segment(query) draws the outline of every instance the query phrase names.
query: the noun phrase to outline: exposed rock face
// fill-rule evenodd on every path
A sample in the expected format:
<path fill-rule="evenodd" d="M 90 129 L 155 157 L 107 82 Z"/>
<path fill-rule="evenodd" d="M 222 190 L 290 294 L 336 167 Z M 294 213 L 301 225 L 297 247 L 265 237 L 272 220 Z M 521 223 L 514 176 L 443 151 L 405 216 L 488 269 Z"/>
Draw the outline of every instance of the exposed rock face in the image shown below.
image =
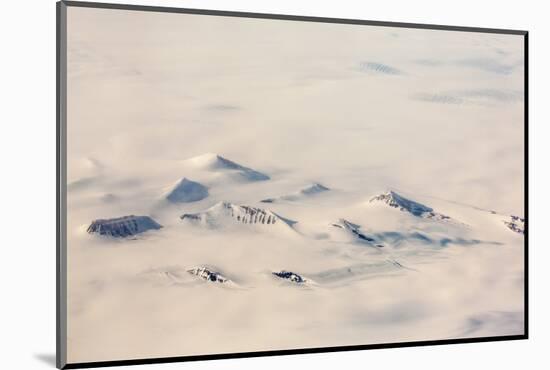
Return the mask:
<path fill-rule="evenodd" d="M 372 237 L 366 235 L 359 230 L 360 226 L 356 224 L 350 222 L 344 219 L 339 219 L 338 223 L 333 223 L 332 226 L 342 229 L 358 238 L 359 240 L 367 242 L 375 246 L 380 248 L 385 246 L 380 244 L 376 244 L 376 239 Z"/>
<path fill-rule="evenodd" d="M 392 207 L 411 214 L 417 217 L 427 218 L 431 219 L 440 220 L 449 220 L 450 217 L 436 212 L 430 207 L 417 202 L 413 201 L 402 196 L 393 191 L 389 191 L 389 192 L 376 196 L 370 199 L 370 202 L 380 201 Z"/>
<path fill-rule="evenodd" d="M 151 230 L 159 230 L 162 226 L 148 216 L 137 216 L 131 215 L 118 218 L 108 219 L 102 219 L 94 220 L 87 229 L 87 232 L 91 234 L 96 233 L 100 235 L 123 238 L 131 236 Z"/>
<path fill-rule="evenodd" d="M 260 208 L 251 207 L 247 206 L 232 206 L 231 209 L 231 216 L 236 218 L 238 222 L 239 221 L 246 224 L 254 224 L 258 223 L 265 224 L 275 224 L 279 218 L 273 213 Z"/>
<path fill-rule="evenodd" d="M 305 282 L 305 279 L 304 279 L 299 275 L 295 273 L 288 271 L 283 270 L 279 272 L 273 272 L 271 273 L 279 278 L 283 279 L 296 283 L 300 284 Z"/>
<path fill-rule="evenodd" d="M 267 198 L 262 200 L 259 202 L 266 203 L 273 203 L 277 201 L 277 199 L 275 198 Z"/>
<path fill-rule="evenodd" d="M 197 182 L 192 181 L 184 177 L 166 196 L 167 200 L 173 203 L 185 203 L 199 201 L 209 196 L 208 188 L 201 184 Z"/>
<path fill-rule="evenodd" d="M 230 220 L 234 222 L 245 224 L 270 225 L 274 225 L 278 223 L 282 223 L 290 226 L 293 222 L 282 217 L 268 210 L 260 208 L 242 205 L 237 205 L 227 202 L 220 202 L 209 209 L 203 212 L 191 214 L 184 214 L 179 217 L 183 220 L 186 220 L 198 222 L 209 225 L 215 225 L 222 224 L 226 220 Z"/>
<path fill-rule="evenodd" d="M 511 230 L 517 233 L 524 234 L 525 232 L 525 219 L 518 216 L 511 215 L 509 220 L 507 220 L 503 221 L 506 226 Z"/>
<path fill-rule="evenodd" d="M 189 270 L 187 270 L 190 274 L 195 275 L 207 281 L 218 283 L 227 283 L 231 281 L 219 273 L 211 270 L 205 267 L 197 267 Z"/>

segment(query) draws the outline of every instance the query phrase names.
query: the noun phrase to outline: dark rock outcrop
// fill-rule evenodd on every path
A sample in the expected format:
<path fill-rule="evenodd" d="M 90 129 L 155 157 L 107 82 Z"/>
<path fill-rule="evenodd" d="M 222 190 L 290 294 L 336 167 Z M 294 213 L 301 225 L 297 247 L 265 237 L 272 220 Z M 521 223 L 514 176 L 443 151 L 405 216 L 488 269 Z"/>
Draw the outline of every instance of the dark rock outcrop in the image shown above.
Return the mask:
<path fill-rule="evenodd" d="M 150 230 L 159 230 L 162 226 L 148 216 L 137 216 L 131 215 L 117 218 L 107 219 L 102 219 L 94 220 L 90 225 L 87 230 L 88 233 L 121 238 L 133 236 Z"/>
<path fill-rule="evenodd" d="M 506 226 L 511 230 L 517 233 L 524 234 L 525 232 L 525 219 L 518 216 L 511 215 L 509 221 L 507 220 L 503 221 Z"/>
<path fill-rule="evenodd" d="M 279 278 L 287 280 L 291 282 L 300 284 L 305 282 L 306 280 L 299 275 L 295 273 L 288 271 L 283 270 L 279 272 L 272 272 L 273 275 Z"/>
<path fill-rule="evenodd" d="M 433 219 L 438 220 L 450 220 L 450 217 L 436 212 L 430 207 L 406 198 L 400 195 L 393 191 L 389 191 L 389 192 L 376 196 L 370 199 L 370 202 L 380 201 L 386 204 L 391 207 L 398 209 L 404 212 L 407 212 L 417 217 Z"/>
<path fill-rule="evenodd" d="M 292 226 L 295 222 L 282 217 L 271 211 L 255 207 L 243 205 L 237 205 L 227 202 L 220 202 L 215 205 L 204 212 L 188 214 L 184 214 L 179 218 L 182 220 L 187 220 L 196 222 L 200 222 L 206 225 L 217 225 L 222 223 L 226 220 L 231 220 L 234 222 L 245 224 L 249 224 L 272 225 L 280 223 Z"/>
<path fill-rule="evenodd" d="M 207 281 L 219 283 L 226 283 L 231 281 L 219 273 L 211 270 L 205 267 L 197 267 L 189 270 L 187 270 L 190 274 L 195 275 Z"/>

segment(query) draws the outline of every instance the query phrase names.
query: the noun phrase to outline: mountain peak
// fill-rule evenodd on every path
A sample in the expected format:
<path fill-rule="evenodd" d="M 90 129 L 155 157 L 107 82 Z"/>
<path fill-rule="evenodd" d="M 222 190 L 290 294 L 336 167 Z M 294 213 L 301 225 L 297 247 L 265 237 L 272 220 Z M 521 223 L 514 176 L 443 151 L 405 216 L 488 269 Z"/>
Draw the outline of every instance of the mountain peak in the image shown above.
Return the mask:
<path fill-rule="evenodd" d="M 375 244 L 376 240 L 372 237 L 366 235 L 360 230 L 361 226 L 342 218 L 340 218 L 337 222 L 332 224 L 332 226 L 343 230 L 347 233 L 360 240 L 361 241 L 366 242 L 380 248 L 384 246 L 380 244 Z"/>
<path fill-rule="evenodd" d="M 302 199 L 306 197 L 314 196 L 320 193 L 325 192 L 330 190 L 330 188 L 326 187 L 319 183 L 314 183 L 304 188 L 303 188 L 296 192 L 288 195 L 284 195 L 276 198 L 267 198 L 260 201 L 260 202 L 265 203 L 274 203 L 280 201 L 296 201 Z"/>
<path fill-rule="evenodd" d="M 195 167 L 205 169 L 212 171 L 224 171 L 236 173 L 242 178 L 249 181 L 259 181 L 270 180 L 269 176 L 260 172 L 244 166 L 225 158 L 218 154 L 214 153 L 205 153 L 205 154 L 197 156 L 186 161 Z"/>
<path fill-rule="evenodd" d="M 410 213 L 417 217 L 421 217 L 426 214 L 433 212 L 432 208 L 422 204 L 406 198 L 391 190 L 390 190 L 382 194 L 371 198 L 370 202 L 376 201 L 380 201 L 385 203 L 391 207 L 400 209 L 401 211 L 405 211 Z"/>
<path fill-rule="evenodd" d="M 417 217 L 447 221 L 451 219 L 449 216 L 435 212 L 433 208 L 404 197 L 394 191 L 390 190 L 377 196 L 372 197 L 369 202 L 383 202 L 389 206 L 411 214 Z"/>
<path fill-rule="evenodd" d="M 233 204 L 229 202 L 221 201 L 203 212 L 188 214 L 183 214 L 179 219 L 193 222 L 197 222 L 204 225 L 213 227 L 220 226 L 226 223 L 237 224 L 255 225 L 260 226 L 271 226 L 281 224 L 288 226 L 292 226 L 295 222 L 285 218 L 269 210 L 250 206 Z"/>
<path fill-rule="evenodd" d="M 188 179 L 184 177 L 178 182 L 166 196 L 167 200 L 174 203 L 185 203 L 197 201 L 201 200 L 209 196 L 208 188 L 201 184 L 197 182 Z"/>
<path fill-rule="evenodd" d="M 91 234 L 97 234 L 107 236 L 118 237 L 122 238 L 132 236 L 150 230 L 157 230 L 163 227 L 150 217 L 148 216 L 138 216 L 130 215 L 117 218 L 107 219 L 98 219 L 93 221 L 86 231 Z"/>
<path fill-rule="evenodd" d="M 329 191 L 330 189 L 319 183 L 314 183 L 309 186 L 300 190 L 300 193 L 307 195 L 317 194 L 318 193 L 326 191 Z"/>

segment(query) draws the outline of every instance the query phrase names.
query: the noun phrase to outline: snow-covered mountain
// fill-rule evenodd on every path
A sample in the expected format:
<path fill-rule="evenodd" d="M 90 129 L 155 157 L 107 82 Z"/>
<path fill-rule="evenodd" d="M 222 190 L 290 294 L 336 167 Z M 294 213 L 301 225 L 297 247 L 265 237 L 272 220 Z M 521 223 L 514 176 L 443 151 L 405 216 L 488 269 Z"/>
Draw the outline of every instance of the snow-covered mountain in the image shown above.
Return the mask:
<path fill-rule="evenodd" d="M 266 203 L 274 203 L 282 200 L 285 201 L 295 201 L 329 191 L 330 189 L 318 183 L 314 183 L 302 189 L 295 193 L 274 198 L 267 198 L 260 201 Z"/>
<path fill-rule="evenodd" d="M 523 228 L 524 190 L 524 70 L 521 65 L 524 54 L 524 37 L 483 33 L 441 32 L 390 27 L 362 27 L 278 21 L 255 22 L 229 17 L 206 17 L 134 14 L 130 18 L 122 12 L 74 10 L 68 57 L 70 95 L 67 140 L 67 259 L 68 358 L 73 364 L 129 358 L 149 358 L 311 348 L 523 334 L 525 251 Z M 135 235 L 142 228 L 109 220 L 94 225 L 92 235 L 85 232 L 93 219 L 130 215 L 147 215 L 164 227 Z M 197 186 L 175 183 L 184 177 L 207 188 L 208 196 L 195 202 Z M 227 283 L 210 282 L 213 273 L 235 282 L 240 289 L 227 289 Z M 100 228 L 105 235 L 133 235 L 126 237 L 100 237 Z M 236 52 L 233 39 L 245 45 Z M 136 61 L 136 55 L 158 56 Z"/>
<path fill-rule="evenodd" d="M 345 219 L 341 218 L 336 222 L 331 224 L 331 227 L 339 229 L 342 232 L 351 240 L 369 244 L 378 248 L 382 248 L 385 246 L 377 242 L 376 238 L 372 236 L 368 236 L 364 233 L 360 231 L 361 226 L 353 223 Z"/>
<path fill-rule="evenodd" d="M 338 315 L 345 315 L 355 303 L 354 298 L 359 293 L 370 300 L 354 313 L 361 316 L 365 313 L 384 318 L 387 310 L 390 324 L 395 316 L 408 314 L 411 303 L 420 300 L 422 308 L 440 302 L 439 296 L 455 290 L 466 280 L 480 285 L 477 269 L 489 270 L 496 260 L 500 265 L 516 265 L 513 276 L 519 276 L 518 258 L 525 219 L 435 200 L 432 207 L 404 197 L 392 191 L 373 197 L 366 207 L 364 200 L 368 192 L 334 192 L 327 196 L 319 195 L 329 192 L 328 187 L 315 183 L 291 194 L 294 183 L 284 183 L 280 192 L 291 195 L 278 197 L 272 204 L 256 203 L 258 198 L 253 190 L 265 186 L 275 194 L 280 185 L 275 181 L 263 183 L 213 182 L 208 187 L 184 177 L 166 196 L 167 201 L 184 203 L 185 213 L 175 207 L 158 207 L 158 213 L 149 213 L 162 222 L 164 228 L 152 242 L 147 233 L 134 242 L 143 248 L 121 255 L 120 264 L 124 265 L 129 257 L 136 259 L 141 275 L 128 268 L 131 286 L 161 297 L 167 302 L 175 302 L 183 296 L 197 303 L 196 308 L 185 307 L 185 312 L 195 318 L 201 316 L 203 308 L 216 301 L 216 308 L 227 303 L 237 312 L 245 311 L 254 317 L 266 307 L 260 302 L 267 302 L 271 305 L 282 305 L 279 296 L 295 305 L 305 306 L 315 312 L 305 296 L 312 292 L 313 300 L 338 307 Z M 149 216 L 127 216 L 119 218 L 93 221 L 87 232 L 124 238 L 162 227 Z M 433 208 L 455 215 L 472 227 L 460 227 L 449 217 L 437 212 Z M 219 199 L 248 199 L 249 203 L 243 204 Z M 113 243 L 109 238 L 91 240 L 97 243 Z M 167 260 L 185 267 L 166 267 Z M 215 205 L 203 208 L 200 198 Z M 435 283 L 437 295 L 429 290 Z M 446 327 L 445 335 L 455 329 Z M 313 198 L 315 201 L 293 201 Z M 293 221 L 281 215 L 292 215 Z M 251 311 L 246 311 L 250 304 L 255 308 Z M 268 311 L 272 316 L 280 311 Z M 215 325 L 225 325 L 219 319 Z M 170 316 L 171 310 L 162 306 Z"/>
<path fill-rule="evenodd" d="M 269 180 L 270 176 L 245 166 L 239 164 L 214 153 L 208 153 L 186 160 L 186 163 L 194 168 L 233 175 L 235 178 L 247 181 L 262 181 Z"/>
<path fill-rule="evenodd" d="M 388 191 L 388 192 L 372 197 L 369 202 L 381 202 L 386 204 L 391 207 L 398 209 L 403 212 L 407 212 L 417 217 L 439 220 L 450 220 L 450 216 L 435 212 L 433 208 L 430 207 L 404 197 L 393 191 Z"/>
<path fill-rule="evenodd" d="M 292 227 L 295 222 L 279 215 L 269 210 L 260 208 L 243 205 L 237 205 L 223 201 L 216 204 L 203 212 L 184 214 L 180 216 L 181 220 L 199 224 L 203 226 L 215 228 L 218 227 L 242 224 L 246 226 L 264 229 L 277 228 L 287 229 Z"/>
<path fill-rule="evenodd" d="M 97 234 L 107 236 L 124 238 L 145 232 L 151 230 L 157 230 L 163 227 L 149 216 L 138 216 L 130 215 L 117 218 L 107 219 L 102 219 L 94 220 L 88 227 L 87 232 L 91 234 Z"/>
<path fill-rule="evenodd" d="M 176 203 L 186 203 L 193 202 L 201 200 L 205 198 L 209 195 L 207 187 L 197 182 L 188 179 L 184 177 L 167 193 L 165 197 L 169 202 Z"/>

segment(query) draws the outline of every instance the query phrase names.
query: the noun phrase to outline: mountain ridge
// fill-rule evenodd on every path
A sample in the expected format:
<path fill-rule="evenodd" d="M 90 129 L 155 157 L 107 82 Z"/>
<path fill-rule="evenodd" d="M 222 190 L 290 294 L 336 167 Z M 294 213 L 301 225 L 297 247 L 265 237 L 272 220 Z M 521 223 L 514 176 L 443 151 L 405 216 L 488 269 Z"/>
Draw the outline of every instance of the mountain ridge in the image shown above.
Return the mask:
<path fill-rule="evenodd" d="M 219 171 L 237 174 L 242 179 L 253 182 L 256 181 L 263 181 L 270 180 L 271 177 L 261 172 L 248 167 L 244 166 L 215 153 L 206 153 L 186 160 L 186 162 L 190 164 L 194 167 L 211 171 Z"/>
<path fill-rule="evenodd" d="M 438 220 L 450 220 L 451 217 L 434 211 L 434 209 L 430 207 L 402 196 L 394 191 L 390 190 L 382 194 L 372 197 L 369 201 L 369 203 L 376 202 L 381 202 L 391 207 L 410 214 L 416 217 Z"/>
<path fill-rule="evenodd" d="M 208 188 L 200 183 L 191 180 L 184 177 L 166 194 L 165 199 L 173 203 L 186 203 L 198 201 L 204 199 L 209 196 Z"/>

